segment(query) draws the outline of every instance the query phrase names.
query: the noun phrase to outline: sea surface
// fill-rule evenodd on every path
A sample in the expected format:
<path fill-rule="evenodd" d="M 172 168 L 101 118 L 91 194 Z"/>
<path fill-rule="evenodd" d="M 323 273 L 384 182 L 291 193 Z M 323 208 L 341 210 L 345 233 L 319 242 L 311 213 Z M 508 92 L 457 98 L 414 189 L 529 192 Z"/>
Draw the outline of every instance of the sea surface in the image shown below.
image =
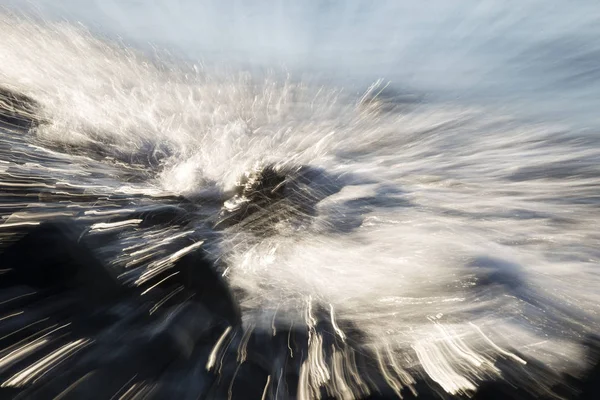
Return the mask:
<path fill-rule="evenodd" d="M 558 372 L 586 369 L 583 338 L 600 330 L 600 6 L 594 1 L 389 1 L 170 1 L 0 1 L 0 6 L 0 87 L 33 98 L 37 123 L 31 129 L 0 127 L 0 241 L 9 241 L 18 230 L 54 218 L 73 218 L 90 226 L 90 235 L 106 235 L 94 251 L 128 285 L 142 284 L 152 269 L 185 246 L 180 239 L 201 240 L 231 286 L 245 293 L 241 304 L 245 328 L 270 329 L 276 320 L 289 324 L 310 322 L 313 304 L 323 305 L 333 318 L 353 322 L 365 335 L 365 345 L 400 371 L 420 370 L 450 394 L 472 391 L 483 378 L 500 374 L 493 364 L 500 357 L 518 364 L 533 359 Z M 320 198 L 310 216 L 284 215 L 266 235 L 244 226 L 213 232 L 208 222 L 217 215 L 230 189 L 248 171 L 271 163 L 285 167 L 303 165 L 322 171 L 321 181 L 305 190 Z M 114 218 L 179 203 L 186 198 L 185 224 L 145 225 L 142 218 Z M 307 368 L 322 368 L 313 359 Z"/>

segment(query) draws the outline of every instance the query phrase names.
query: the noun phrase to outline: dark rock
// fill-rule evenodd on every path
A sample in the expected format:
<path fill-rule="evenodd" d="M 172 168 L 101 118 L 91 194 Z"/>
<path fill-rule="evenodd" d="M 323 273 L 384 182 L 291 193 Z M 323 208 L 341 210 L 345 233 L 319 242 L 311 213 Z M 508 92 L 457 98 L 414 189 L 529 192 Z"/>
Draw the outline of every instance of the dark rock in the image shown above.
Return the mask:
<path fill-rule="evenodd" d="M 9 89 L 0 87 L 0 123 L 8 126 L 9 127 L 29 129 L 39 124 L 41 120 L 38 115 L 39 113 L 39 104 L 30 97 L 23 94 L 17 93 Z"/>
<path fill-rule="evenodd" d="M 160 206 L 155 206 L 147 208 L 128 216 L 130 218 L 138 218 L 143 220 L 139 227 L 153 226 L 158 224 L 181 225 L 186 224 L 190 222 L 190 212 L 182 207 L 171 205 L 162 205 Z"/>
<path fill-rule="evenodd" d="M 113 301 L 123 291 L 117 281 L 79 240 L 83 231 L 73 224 L 62 222 L 49 222 L 41 224 L 5 250 L 0 256 L 0 263 L 9 271 L 4 275 L 0 284 L 3 288 L 24 285 L 29 286 L 37 290 L 44 290 L 51 293 L 60 293 L 66 291 L 74 291 L 78 293 L 81 300 L 85 300 L 90 307 L 109 301 Z"/>
<path fill-rule="evenodd" d="M 206 398 L 211 400 L 228 399 L 244 400 L 247 399 L 261 399 L 265 390 L 265 387 L 270 378 L 273 383 L 273 377 L 269 378 L 269 372 L 260 366 L 249 362 L 244 362 L 240 364 L 232 363 L 221 369 L 219 378 L 214 384 L 209 391 Z M 265 398 L 274 398 L 272 395 Z"/>
<path fill-rule="evenodd" d="M 261 168 L 257 168 L 245 174 L 233 191 L 231 199 L 225 202 L 215 226 L 220 229 L 240 224 L 245 228 L 257 233 L 268 234 L 276 223 L 284 221 L 293 225 L 303 225 L 316 215 L 316 206 L 318 202 L 331 195 L 340 191 L 342 187 L 335 179 L 318 168 L 307 166 L 287 167 L 272 165 Z"/>
<path fill-rule="evenodd" d="M 227 283 L 215 266 L 208 258 L 204 250 L 199 248 L 177 260 L 172 267 L 154 277 L 145 286 L 150 286 L 160 283 L 166 276 L 178 273 L 157 286 L 164 288 L 182 285 L 192 300 L 201 304 L 213 314 L 223 328 L 227 326 L 241 326 L 241 313 L 238 303 L 234 297 L 232 291 Z"/>
<path fill-rule="evenodd" d="M 21 285 L 12 287 L 4 288 L 0 291 L 0 313 L 5 312 L 11 309 L 17 309 L 23 307 L 40 298 L 40 292 L 30 287 Z M 4 279 L 0 274 L 0 281 Z"/>
<path fill-rule="evenodd" d="M 591 400 L 600 399 L 600 337 L 593 337 L 588 339 L 586 344 L 588 348 L 588 359 L 591 366 L 579 384 L 580 394 L 577 400 Z"/>

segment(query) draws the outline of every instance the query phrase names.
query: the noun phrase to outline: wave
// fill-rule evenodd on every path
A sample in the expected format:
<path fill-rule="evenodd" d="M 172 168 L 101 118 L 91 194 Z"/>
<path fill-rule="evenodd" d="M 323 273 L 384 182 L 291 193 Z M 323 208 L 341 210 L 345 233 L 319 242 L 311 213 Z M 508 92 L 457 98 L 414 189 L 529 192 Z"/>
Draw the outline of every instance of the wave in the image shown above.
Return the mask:
<path fill-rule="evenodd" d="M 375 354 L 392 387 L 410 386 L 414 376 L 426 376 L 451 395 L 472 392 L 484 379 L 501 376 L 501 361 L 516 369 L 539 361 L 555 374 L 585 370 L 583 338 L 598 331 L 597 223 L 600 149 L 595 136 L 567 125 L 533 122 L 492 109 L 406 95 L 382 80 L 362 92 L 280 73 L 257 74 L 177 61 L 158 54 L 151 58 L 132 48 L 95 36 L 82 27 L 3 14 L 0 18 L 0 80 L 3 115 L 0 167 L 3 189 L 3 242 L 10 243 L 23 227 L 66 216 L 89 226 L 89 240 L 96 253 L 126 285 L 147 285 L 151 270 L 190 244 L 189 239 L 204 241 L 208 254 L 240 298 L 244 327 L 268 331 L 276 325 L 311 324 L 317 307 L 333 327 L 357 326 L 364 335 L 359 345 Z M 334 381 L 320 377 L 319 371 L 334 371 L 337 354 L 320 362 L 320 341 L 313 338 L 303 382 L 305 394 Z M 285 182 L 285 195 L 264 198 L 264 168 L 270 164 L 283 173 L 270 188 L 272 194 Z M 211 223 L 228 212 L 239 213 L 242 208 L 246 219 L 215 232 Z M 249 171 L 263 171 L 259 178 L 250 178 L 228 209 L 220 209 Z M 289 173 L 300 166 L 312 173 L 308 175 Z M 248 220 L 248 204 L 259 210 Z M 531 374 L 542 383 L 551 375 Z"/>

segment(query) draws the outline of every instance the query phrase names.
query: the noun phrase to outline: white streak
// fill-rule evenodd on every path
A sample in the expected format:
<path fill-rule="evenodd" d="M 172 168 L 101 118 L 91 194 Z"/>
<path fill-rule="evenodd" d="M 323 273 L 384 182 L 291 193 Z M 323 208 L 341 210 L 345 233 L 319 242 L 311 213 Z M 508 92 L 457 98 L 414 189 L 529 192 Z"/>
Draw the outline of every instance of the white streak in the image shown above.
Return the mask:
<path fill-rule="evenodd" d="M 227 336 L 232 329 L 230 325 L 223 333 L 220 337 L 210 353 L 208 361 L 206 365 L 206 370 L 210 371 L 214 366 L 216 362 L 216 358 L 220 348 L 223 344 Z"/>

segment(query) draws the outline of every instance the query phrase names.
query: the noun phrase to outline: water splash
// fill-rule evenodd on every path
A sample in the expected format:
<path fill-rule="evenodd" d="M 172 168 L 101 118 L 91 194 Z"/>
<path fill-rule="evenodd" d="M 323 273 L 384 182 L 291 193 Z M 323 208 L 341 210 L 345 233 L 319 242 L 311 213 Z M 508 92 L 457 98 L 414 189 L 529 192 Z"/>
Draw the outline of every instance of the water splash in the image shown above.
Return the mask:
<path fill-rule="evenodd" d="M 379 81 L 361 94 L 276 73 L 269 76 L 225 72 L 157 57 L 151 60 L 130 48 L 99 39 L 78 25 L 26 19 L 4 14 L 0 18 L 0 84 L 39 103 L 39 123 L 30 133 L 10 132 L 2 138 L 2 185 L 23 198 L 34 192 L 41 200 L 4 205 L 2 230 L 43 221 L 52 213 L 66 213 L 91 224 L 91 236 L 116 234 L 116 239 L 99 251 L 126 282 L 144 283 L 153 272 L 167 270 L 180 255 L 203 242 L 197 237 L 191 245 L 178 227 L 138 228 L 144 220 L 128 214 L 133 201 L 133 215 L 164 197 L 180 206 L 184 198 L 191 202 L 183 228 L 207 234 L 202 221 L 219 210 L 205 194 L 223 198 L 239 177 L 259 164 L 309 165 L 327 172 L 327 182 L 320 187 L 302 186 L 303 195 L 320 199 L 300 229 L 291 229 L 298 213 L 286 211 L 274 234 L 264 237 L 241 225 L 226 230 L 207 245 L 214 258 L 225 265 L 228 282 L 247 294 L 241 299 L 247 328 L 271 330 L 277 317 L 285 324 L 300 323 L 309 326 L 307 361 L 302 365 L 300 394 L 314 398 L 323 388 L 344 398 L 367 390 L 347 377 L 357 375 L 350 351 L 340 344 L 326 358 L 322 335 L 314 329 L 313 302 L 331 306 L 331 320 L 340 341 L 347 335 L 339 321 L 352 321 L 367 335 L 361 345 L 376 353 L 382 373 L 398 394 L 410 387 L 421 370 L 449 393 L 469 393 L 486 377 L 500 375 L 495 362 L 503 357 L 522 365 L 521 354 L 562 371 L 580 363 L 580 336 L 599 330 L 596 265 L 598 259 L 596 223 L 600 148 L 596 137 L 565 124 L 525 121 L 493 109 L 431 100 L 401 104 L 386 81 Z M 0 362 L 37 350 L 30 345 L 3 355 Z M 4 384 L 20 384 L 24 376 L 15 375 Z M 87 346 L 85 337 L 66 346 Z M 128 212 L 116 220 L 105 221 L 113 213 Z M 209 363 L 216 368 L 219 345 Z M 35 176 L 38 182 L 24 182 L 25 176 Z M 267 386 L 276 379 L 277 371 L 269 376 Z M 276 211 L 271 204 L 262 218 Z M 46 358 L 31 367 L 47 366 Z"/>

